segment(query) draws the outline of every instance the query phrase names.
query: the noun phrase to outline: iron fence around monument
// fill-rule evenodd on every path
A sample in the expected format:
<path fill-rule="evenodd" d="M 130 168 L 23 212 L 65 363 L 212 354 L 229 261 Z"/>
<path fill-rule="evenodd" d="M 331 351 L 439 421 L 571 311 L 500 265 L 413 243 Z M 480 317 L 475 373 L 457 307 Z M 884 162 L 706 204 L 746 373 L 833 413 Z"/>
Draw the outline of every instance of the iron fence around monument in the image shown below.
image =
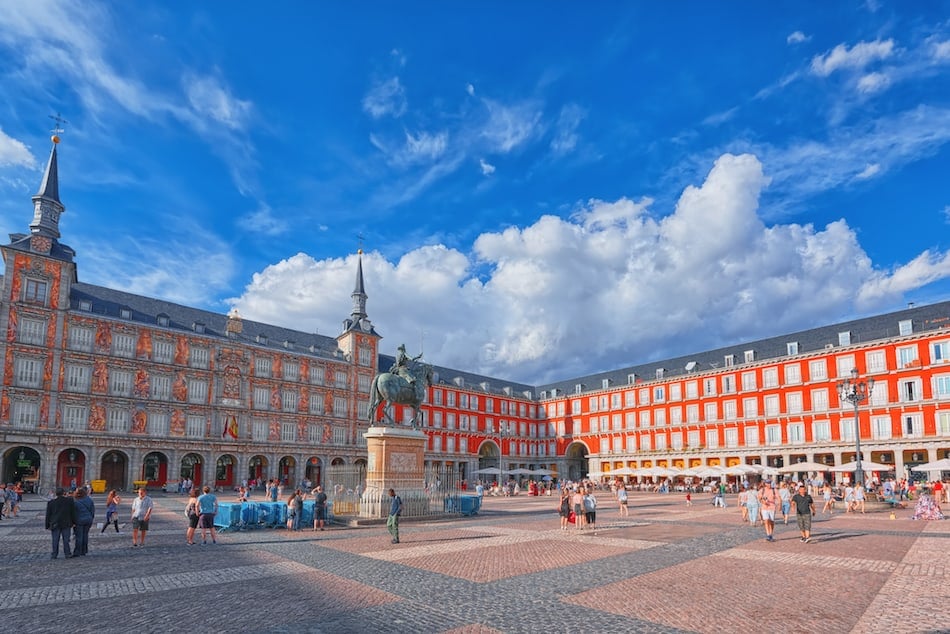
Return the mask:
<path fill-rule="evenodd" d="M 445 468 L 432 468 L 419 472 L 401 472 L 378 477 L 359 465 L 330 466 L 324 471 L 323 486 L 332 505 L 334 519 L 343 523 L 361 518 L 386 518 L 391 502 L 388 492 L 391 487 L 403 502 L 402 518 L 408 518 L 460 514 L 463 507 L 458 498 L 473 493 L 460 490 L 461 482 L 456 472 Z"/>

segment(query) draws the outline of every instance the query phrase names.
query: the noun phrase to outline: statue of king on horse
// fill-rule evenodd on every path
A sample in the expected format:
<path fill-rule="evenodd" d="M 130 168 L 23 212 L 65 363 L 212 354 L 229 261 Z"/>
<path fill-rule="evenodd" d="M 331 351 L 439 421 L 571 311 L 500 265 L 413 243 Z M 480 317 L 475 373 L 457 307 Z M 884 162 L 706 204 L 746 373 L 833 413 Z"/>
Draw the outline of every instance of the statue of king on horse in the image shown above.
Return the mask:
<path fill-rule="evenodd" d="M 405 345 L 401 344 L 395 362 L 388 371 L 380 373 L 374 378 L 370 392 L 370 403 L 368 419 L 371 423 L 378 423 L 377 410 L 381 404 L 385 404 L 383 411 L 383 420 L 390 425 L 396 425 L 388 411 L 392 403 L 411 406 L 415 412 L 410 424 L 417 429 L 421 422 L 421 407 L 426 395 L 426 391 L 432 380 L 432 367 L 425 363 L 417 363 L 422 354 L 410 358 L 406 353 Z"/>

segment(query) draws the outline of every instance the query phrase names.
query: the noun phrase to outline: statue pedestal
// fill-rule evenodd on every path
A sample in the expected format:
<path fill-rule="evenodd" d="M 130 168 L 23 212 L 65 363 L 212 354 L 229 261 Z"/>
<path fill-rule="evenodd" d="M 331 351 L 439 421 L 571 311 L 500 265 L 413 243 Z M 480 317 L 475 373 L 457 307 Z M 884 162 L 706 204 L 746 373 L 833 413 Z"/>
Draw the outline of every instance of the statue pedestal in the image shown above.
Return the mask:
<path fill-rule="evenodd" d="M 365 433 L 368 455 L 366 488 L 361 497 L 360 516 L 366 518 L 384 518 L 388 516 L 391 501 L 387 491 L 392 487 L 403 502 L 404 508 L 403 515 L 428 514 L 428 499 L 425 489 L 424 458 L 428 435 L 416 429 L 380 426 L 373 426 Z"/>

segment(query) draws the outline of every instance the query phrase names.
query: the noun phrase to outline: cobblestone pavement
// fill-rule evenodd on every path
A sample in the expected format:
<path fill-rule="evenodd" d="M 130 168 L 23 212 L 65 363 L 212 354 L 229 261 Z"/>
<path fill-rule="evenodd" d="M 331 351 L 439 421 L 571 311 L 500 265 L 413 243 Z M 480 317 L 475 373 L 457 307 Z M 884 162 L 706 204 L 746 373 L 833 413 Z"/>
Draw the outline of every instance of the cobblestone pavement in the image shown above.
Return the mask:
<path fill-rule="evenodd" d="M 43 529 L 44 499 L 28 495 L 19 517 L 0 520 L 0 620 L 4 631 L 65 632 L 131 631 L 136 632 L 410 632 L 414 633 L 591 632 L 950 632 L 950 522 L 915 522 L 909 510 L 851 515 L 817 516 L 811 543 L 801 543 L 794 519 L 777 525 L 775 542 L 765 542 L 763 528 L 741 523 L 737 507 L 717 509 L 700 495 L 689 508 L 678 495 L 633 494 L 630 517 L 620 518 L 608 492 L 601 492 L 596 530 L 560 530 L 553 497 L 486 498 L 479 516 L 427 522 L 402 521 L 400 544 L 393 545 L 384 526 L 334 527 L 322 532 L 271 529 L 219 533 L 219 545 L 187 546 L 184 541 L 183 497 L 155 494 L 156 510 L 144 548 L 132 548 L 129 526 L 120 524 L 121 532 L 93 530 L 88 557 L 50 561 L 50 537 Z M 98 510 L 104 509 L 102 496 L 95 495 Z"/>

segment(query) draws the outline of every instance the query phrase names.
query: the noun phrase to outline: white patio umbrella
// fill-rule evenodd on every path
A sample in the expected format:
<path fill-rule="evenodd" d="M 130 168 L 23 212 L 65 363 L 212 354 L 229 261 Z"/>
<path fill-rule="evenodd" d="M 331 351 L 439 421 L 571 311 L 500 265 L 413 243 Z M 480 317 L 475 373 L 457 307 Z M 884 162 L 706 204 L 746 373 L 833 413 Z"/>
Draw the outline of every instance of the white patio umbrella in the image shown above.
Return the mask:
<path fill-rule="evenodd" d="M 830 466 L 824 464 L 811 461 L 802 461 L 804 462 L 792 463 L 779 468 L 777 472 L 784 473 L 809 472 L 822 472 L 830 470 Z"/>
<path fill-rule="evenodd" d="M 495 475 L 500 475 L 502 471 L 498 468 L 494 467 L 485 468 L 474 471 L 478 474 Z"/>
<path fill-rule="evenodd" d="M 613 470 L 609 472 L 609 475 L 623 476 L 628 475 L 635 475 L 635 471 L 628 467 L 622 467 Z"/>
<path fill-rule="evenodd" d="M 862 460 L 861 463 L 862 470 L 866 472 L 873 471 L 889 471 L 893 470 L 894 466 L 880 463 L 873 462 L 869 460 Z M 848 472 L 855 471 L 857 465 L 857 461 L 851 461 L 828 469 L 833 472 Z"/>
<path fill-rule="evenodd" d="M 943 471 L 950 470 L 950 458 L 945 458 L 932 462 L 918 465 L 910 468 L 913 471 Z"/>

